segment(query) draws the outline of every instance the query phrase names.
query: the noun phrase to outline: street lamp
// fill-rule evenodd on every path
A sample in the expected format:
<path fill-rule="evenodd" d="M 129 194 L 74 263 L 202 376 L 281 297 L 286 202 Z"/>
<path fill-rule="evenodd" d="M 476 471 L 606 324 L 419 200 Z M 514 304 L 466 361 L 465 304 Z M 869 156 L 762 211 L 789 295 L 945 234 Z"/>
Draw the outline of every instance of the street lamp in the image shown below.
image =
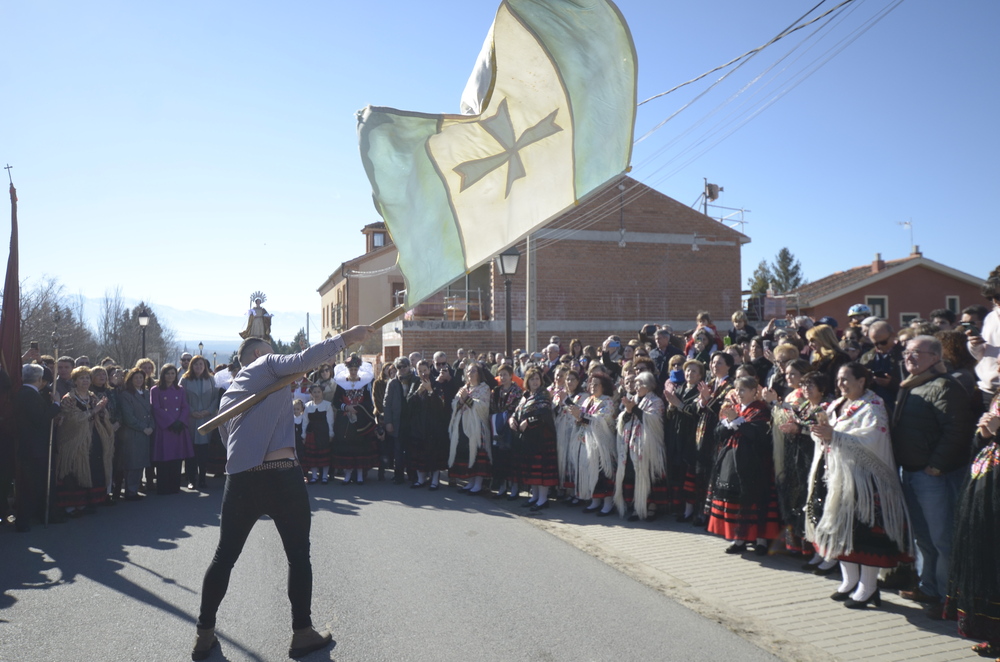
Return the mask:
<path fill-rule="evenodd" d="M 507 357 L 513 360 L 512 333 L 512 326 L 511 277 L 516 273 L 520 256 L 519 252 L 515 246 L 512 246 L 494 258 L 500 275 L 504 277 L 505 295 L 505 350 Z"/>
<path fill-rule="evenodd" d="M 142 358 L 146 358 L 146 327 L 148 326 L 150 319 L 150 311 L 146 308 L 144 306 L 138 315 L 138 320 L 141 331 L 141 348 Z"/>
<path fill-rule="evenodd" d="M 204 354 L 204 346 L 203 342 L 199 342 L 198 346 L 199 352 L 199 356 L 203 356 Z"/>
<path fill-rule="evenodd" d="M 217 352 L 213 352 L 213 357 L 212 370 L 215 371 L 217 367 Z"/>

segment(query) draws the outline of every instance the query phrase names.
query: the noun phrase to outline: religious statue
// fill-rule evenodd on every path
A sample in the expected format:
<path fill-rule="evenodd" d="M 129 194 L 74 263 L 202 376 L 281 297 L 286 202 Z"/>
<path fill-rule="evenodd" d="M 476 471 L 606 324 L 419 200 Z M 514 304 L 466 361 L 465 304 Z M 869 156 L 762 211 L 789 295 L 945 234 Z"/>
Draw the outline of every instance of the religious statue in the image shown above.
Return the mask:
<path fill-rule="evenodd" d="M 251 295 L 252 306 L 248 313 L 247 327 L 239 335 L 244 339 L 255 337 L 261 338 L 270 343 L 273 342 L 270 334 L 271 322 L 271 316 L 262 305 L 266 298 L 265 293 L 258 291 Z"/>

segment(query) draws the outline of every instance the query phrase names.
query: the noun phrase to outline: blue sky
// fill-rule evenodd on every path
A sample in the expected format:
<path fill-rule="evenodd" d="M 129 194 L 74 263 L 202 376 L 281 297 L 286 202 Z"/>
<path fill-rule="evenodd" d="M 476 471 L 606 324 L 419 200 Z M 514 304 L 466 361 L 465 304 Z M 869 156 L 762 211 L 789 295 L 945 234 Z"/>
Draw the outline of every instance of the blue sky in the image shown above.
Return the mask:
<path fill-rule="evenodd" d="M 239 314 L 254 289 L 266 291 L 272 311 L 319 310 L 317 288 L 341 263 L 364 250 L 360 226 L 378 220 L 357 150 L 355 112 L 369 103 L 425 112 L 457 112 L 459 97 L 496 10 L 495 0 L 356 3 L 333 0 L 291 3 L 217 2 L 138 3 L 94 1 L 8 3 L 1 83 L 0 161 L 11 164 L 20 200 L 22 278 L 56 275 L 70 292 L 95 297 L 119 283 L 125 295 L 179 308 Z M 748 209 L 743 264 L 744 282 L 757 263 L 787 245 L 800 260 L 809 279 L 871 261 L 877 251 L 889 260 L 907 255 L 910 235 L 898 223 L 913 219 L 914 240 L 928 257 L 983 278 L 1000 260 L 986 230 L 997 225 L 990 201 L 998 197 L 1000 139 L 997 127 L 1000 2 L 907 0 L 826 64 L 721 142 L 709 127 L 747 99 L 753 111 L 790 85 L 792 75 L 893 2 L 855 0 L 822 40 L 810 39 L 774 70 L 790 65 L 771 86 L 755 85 L 713 116 L 714 109 L 805 37 L 806 29 L 770 48 L 636 147 L 633 176 L 688 205 L 696 201 L 705 177 L 725 188 L 719 204 Z M 657 94 L 768 41 L 813 4 L 784 0 L 620 0 L 619 6 L 633 32 L 639 58 L 639 99 Z M 640 108 L 636 138 L 706 89 L 705 83 L 686 87 Z"/>

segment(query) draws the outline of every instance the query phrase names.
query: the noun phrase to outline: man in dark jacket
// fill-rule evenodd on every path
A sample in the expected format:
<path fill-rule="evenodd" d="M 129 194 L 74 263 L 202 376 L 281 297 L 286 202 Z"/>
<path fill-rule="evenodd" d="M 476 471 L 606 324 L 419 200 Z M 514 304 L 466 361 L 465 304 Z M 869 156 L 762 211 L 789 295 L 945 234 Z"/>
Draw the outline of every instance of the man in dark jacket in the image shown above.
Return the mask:
<path fill-rule="evenodd" d="M 903 348 L 897 341 L 897 337 L 891 325 L 884 321 L 879 321 L 872 324 L 869 329 L 868 336 L 874 347 L 860 357 L 859 362 L 869 368 L 874 373 L 874 382 L 872 390 L 883 399 L 891 416 L 901 382 L 905 376 L 903 366 Z"/>
<path fill-rule="evenodd" d="M 408 431 L 405 424 L 405 413 L 406 401 L 409 391 L 415 380 L 412 374 L 410 360 L 406 357 L 400 357 L 393 361 L 398 374 L 387 385 L 383 406 L 385 421 L 385 430 L 391 441 L 394 452 L 394 474 L 393 483 L 398 484 L 405 482 L 406 456 L 408 448 Z"/>
<path fill-rule="evenodd" d="M 677 354 L 682 354 L 683 352 L 672 344 L 671 339 L 671 329 L 665 327 L 661 327 L 655 331 L 655 340 L 656 346 L 649 354 L 650 358 L 654 363 L 657 380 L 658 388 L 657 392 L 661 392 L 666 382 L 669 378 L 669 361 L 671 357 Z"/>
<path fill-rule="evenodd" d="M 44 518 L 48 472 L 50 427 L 52 419 L 58 412 L 58 406 L 40 394 L 40 390 L 44 385 L 44 370 L 41 365 L 25 364 L 22 368 L 22 387 L 13 397 L 13 407 L 16 429 L 16 471 L 15 480 L 17 491 L 16 512 L 16 529 L 20 532 L 30 531 L 30 522 L 32 517 Z M 51 521 L 64 521 L 64 517 L 57 516 Z"/>
<path fill-rule="evenodd" d="M 901 592 L 902 597 L 928 603 L 927 615 L 933 618 L 941 619 L 941 602 L 946 596 L 954 516 L 962 482 L 968 465 L 973 428 L 967 395 L 961 385 L 945 372 L 941 364 L 942 346 L 933 336 L 918 336 L 908 342 L 902 357 L 910 376 L 901 383 L 892 420 L 892 436 L 895 459 L 901 468 L 904 493 L 918 550 L 917 567 L 919 582 L 917 590 Z"/>

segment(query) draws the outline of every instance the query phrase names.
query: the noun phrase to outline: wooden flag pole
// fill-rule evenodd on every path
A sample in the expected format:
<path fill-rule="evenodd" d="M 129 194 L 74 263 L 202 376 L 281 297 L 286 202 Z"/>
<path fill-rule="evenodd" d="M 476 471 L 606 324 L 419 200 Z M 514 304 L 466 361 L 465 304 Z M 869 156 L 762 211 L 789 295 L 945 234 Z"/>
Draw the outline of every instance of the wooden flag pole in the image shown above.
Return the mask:
<path fill-rule="evenodd" d="M 232 418 L 248 410 L 272 394 L 289 386 L 293 383 L 301 379 L 302 375 L 290 375 L 272 384 L 260 392 L 256 393 L 221 412 L 198 428 L 199 434 L 207 434 Z M 403 314 L 406 309 L 402 306 L 398 306 L 371 324 L 373 328 L 378 329 Z"/>

